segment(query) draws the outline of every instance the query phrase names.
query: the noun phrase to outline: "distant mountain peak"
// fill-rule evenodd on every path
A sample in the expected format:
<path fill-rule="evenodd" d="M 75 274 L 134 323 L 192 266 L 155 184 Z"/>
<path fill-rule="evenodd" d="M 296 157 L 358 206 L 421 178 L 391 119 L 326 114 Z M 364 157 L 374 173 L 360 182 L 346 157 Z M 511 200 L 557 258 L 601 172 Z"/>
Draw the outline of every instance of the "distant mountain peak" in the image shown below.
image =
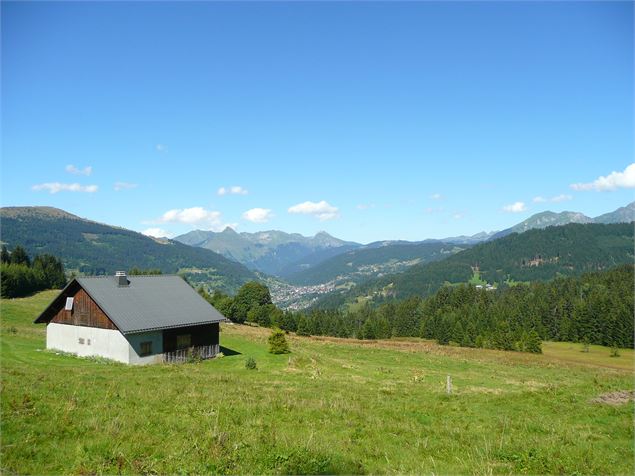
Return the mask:
<path fill-rule="evenodd" d="M 631 202 L 625 206 L 621 207 L 614 211 L 599 216 L 594 219 L 594 222 L 599 223 L 607 224 L 612 223 L 627 222 L 631 222 L 635 221 L 635 202 Z"/>
<path fill-rule="evenodd" d="M 310 259 L 322 254 L 332 256 L 331 250 L 348 249 L 362 245 L 355 243 L 347 242 L 334 237 L 324 231 L 320 231 L 314 237 L 309 237 L 296 233 L 288 233 L 278 230 L 265 230 L 253 233 L 245 232 L 237 233 L 234 229 L 226 228 L 221 232 L 203 231 L 189 232 L 174 239 L 188 245 L 207 248 L 239 262 L 250 268 L 274 275 L 281 272 L 289 266 L 301 261 L 306 257 Z"/>
<path fill-rule="evenodd" d="M 592 223 L 608 224 L 613 223 L 627 223 L 635 220 L 635 201 L 612 212 L 607 213 L 594 218 L 591 218 L 579 212 L 567 211 L 560 212 L 544 211 L 533 215 L 512 227 L 495 234 L 490 239 L 497 239 L 513 233 L 522 233 L 531 229 L 541 228 L 546 228 L 550 226 L 560 226 L 572 223 L 577 223 L 581 224 Z"/>

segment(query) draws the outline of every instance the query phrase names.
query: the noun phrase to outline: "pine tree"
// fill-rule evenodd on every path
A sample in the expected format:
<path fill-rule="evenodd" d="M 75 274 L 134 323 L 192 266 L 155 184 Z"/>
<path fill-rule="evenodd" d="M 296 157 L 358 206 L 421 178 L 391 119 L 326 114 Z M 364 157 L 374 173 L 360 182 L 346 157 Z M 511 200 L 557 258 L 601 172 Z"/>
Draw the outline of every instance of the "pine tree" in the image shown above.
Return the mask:
<path fill-rule="evenodd" d="M 437 330 L 437 343 L 443 345 L 448 345 L 450 341 L 451 335 L 450 323 L 448 319 L 442 318 Z"/>
<path fill-rule="evenodd" d="M 451 340 L 452 341 L 462 346 L 464 345 L 464 330 L 462 325 L 460 321 L 457 321 L 455 325 L 454 326 L 452 333 Z"/>
<path fill-rule="evenodd" d="M 8 263 L 12 260 L 11 259 L 10 255 L 5 245 L 2 245 L 0 255 L 0 262 L 3 263 Z"/>
<path fill-rule="evenodd" d="M 11 263 L 19 265 L 21 264 L 30 267 L 31 263 L 27 253 L 24 248 L 18 245 L 16 246 L 11 254 Z"/>
<path fill-rule="evenodd" d="M 537 332 L 533 329 L 527 334 L 526 347 L 526 351 L 533 353 L 542 353 L 542 342 Z"/>
<path fill-rule="evenodd" d="M 309 323 L 305 315 L 303 313 L 298 320 L 297 329 L 296 333 L 300 336 L 309 336 L 311 335 Z"/>
<path fill-rule="evenodd" d="M 269 352 L 273 354 L 281 354 L 290 352 L 288 343 L 286 340 L 285 333 L 280 329 L 274 328 L 271 334 L 268 339 L 269 347 Z"/>

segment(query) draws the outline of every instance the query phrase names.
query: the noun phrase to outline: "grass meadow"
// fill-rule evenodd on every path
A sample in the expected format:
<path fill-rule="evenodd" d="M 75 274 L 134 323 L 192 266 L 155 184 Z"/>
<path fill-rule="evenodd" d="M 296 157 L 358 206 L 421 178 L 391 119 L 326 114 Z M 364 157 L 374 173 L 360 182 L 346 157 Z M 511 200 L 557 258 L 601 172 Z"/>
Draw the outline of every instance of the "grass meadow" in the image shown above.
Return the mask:
<path fill-rule="evenodd" d="M 56 293 L 47 291 L 28 298 L 2 301 L 1 350 L 1 469 L 4 474 L 173 473 L 325 474 L 340 473 L 493 474 L 634 474 L 633 403 L 609 404 L 592 402 L 598 396 L 633 389 L 633 350 L 622 350 L 620 357 L 610 357 L 610 349 L 592 345 L 586 354 L 579 344 L 544 343 L 544 355 L 446 347 L 415 339 L 366 342 L 346 339 L 289 337 L 292 354 L 268 355 L 266 329 L 224 324 L 220 341 L 227 356 L 199 363 L 134 367 L 96 359 L 83 359 L 45 351 L 45 327 L 31 322 Z M 445 394 L 446 375 L 452 375 L 453 395 Z M 257 370 L 245 369 L 247 357 L 256 359 Z"/>

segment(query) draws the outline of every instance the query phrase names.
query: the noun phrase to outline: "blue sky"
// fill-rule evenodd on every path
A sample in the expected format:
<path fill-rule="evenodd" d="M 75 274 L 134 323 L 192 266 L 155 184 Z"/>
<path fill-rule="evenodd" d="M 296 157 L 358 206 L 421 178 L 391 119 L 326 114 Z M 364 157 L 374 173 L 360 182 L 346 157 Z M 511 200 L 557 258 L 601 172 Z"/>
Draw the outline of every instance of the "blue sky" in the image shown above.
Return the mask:
<path fill-rule="evenodd" d="M 383 239 L 421 239 L 504 229 L 542 210 L 576 210 L 594 217 L 634 200 L 635 169 L 633 127 L 633 6 L 631 2 L 351 3 L 2 3 L 2 206 L 51 205 L 102 222 L 142 231 L 152 229 L 178 234 L 197 228 L 218 230 L 231 223 L 239 231 L 278 229 L 310 235 L 322 229 L 344 239 L 366 242 Z"/>

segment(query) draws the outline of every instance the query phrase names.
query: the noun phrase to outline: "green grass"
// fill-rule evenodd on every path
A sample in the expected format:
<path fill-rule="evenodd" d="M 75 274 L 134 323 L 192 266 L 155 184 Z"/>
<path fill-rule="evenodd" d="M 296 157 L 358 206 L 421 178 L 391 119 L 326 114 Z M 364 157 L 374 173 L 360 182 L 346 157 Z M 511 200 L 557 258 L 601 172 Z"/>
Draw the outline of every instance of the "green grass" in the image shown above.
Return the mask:
<path fill-rule="evenodd" d="M 414 339 L 382 342 L 290 337 L 291 355 L 267 354 L 267 330 L 243 326 L 223 326 L 220 344 L 236 354 L 200 363 L 135 367 L 56 354 L 44 350 L 44 328 L 30 323 L 55 294 L 47 291 L 30 298 L 2 301 L 1 357 L 2 361 L 2 434 L 1 465 L 4 473 L 310 473 L 633 474 L 633 403 L 614 406 L 591 403 L 591 398 L 612 391 L 633 389 L 632 352 L 623 351 L 621 357 L 609 358 L 609 349 L 593 346 L 587 355 L 578 344 L 545 343 L 545 356 L 437 346 Z M 445 395 L 445 378 L 452 375 L 455 393 Z M 257 371 L 244 368 L 247 357 L 256 359 Z"/>

